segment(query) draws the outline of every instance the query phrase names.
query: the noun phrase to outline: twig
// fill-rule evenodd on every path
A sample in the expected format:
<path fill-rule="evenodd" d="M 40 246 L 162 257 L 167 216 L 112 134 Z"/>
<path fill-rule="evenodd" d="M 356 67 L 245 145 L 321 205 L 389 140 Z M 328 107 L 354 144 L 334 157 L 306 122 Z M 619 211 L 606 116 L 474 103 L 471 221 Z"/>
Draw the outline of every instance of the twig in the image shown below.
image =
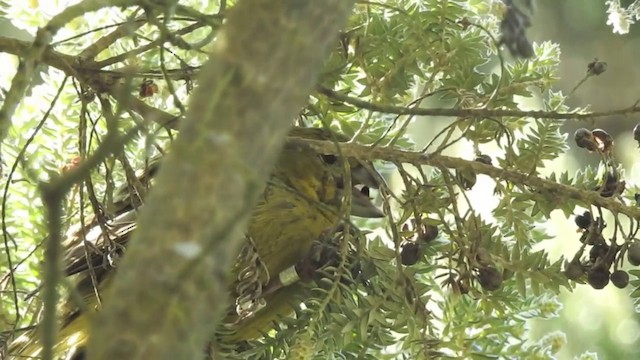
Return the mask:
<path fill-rule="evenodd" d="M 101 68 L 121 62 L 127 59 L 133 58 L 162 44 L 165 40 L 164 38 L 160 38 L 149 42 L 145 44 L 130 51 L 96 62 L 94 65 L 97 68 Z M 200 23 L 194 23 L 179 30 L 174 32 L 177 35 L 184 35 L 192 32 L 204 26 L 204 24 Z"/>
<path fill-rule="evenodd" d="M 418 152 L 409 151 L 388 147 L 372 147 L 364 145 L 349 143 L 342 143 L 340 147 L 343 155 L 349 157 L 354 157 L 364 160 L 384 160 L 393 162 L 408 163 L 415 165 L 426 165 L 474 172 L 487 175 L 494 179 L 499 179 L 530 187 L 537 190 L 552 194 L 559 199 L 572 199 L 581 202 L 585 205 L 590 204 L 603 207 L 615 214 L 623 214 L 633 219 L 640 220 L 640 209 L 623 204 L 613 198 L 602 197 L 598 192 L 582 189 L 559 183 L 539 177 L 530 175 L 511 169 L 503 169 L 475 161 L 440 155 L 425 154 Z M 295 138 L 290 138 L 289 143 L 296 146 L 308 147 L 325 154 L 331 154 L 338 155 L 335 146 L 332 142 Z"/>
<path fill-rule="evenodd" d="M 385 113 L 403 115 L 434 116 L 459 117 L 470 118 L 509 117 L 527 117 L 539 119 L 566 119 L 583 120 L 616 115 L 628 115 L 634 113 L 640 112 L 640 106 L 636 105 L 621 109 L 609 111 L 601 112 L 579 113 L 575 112 L 571 113 L 540 111 L 531 111 L 496 109 L 463 109 L 441 108 L 413 108 L 389 105 L 379 104 L 361 100 L 335 91 L 322 86 L 318 86 L 316 91 L 332 99 L 344 102 L 358 107 L 362 109 Z"/>
<path fill-rule="evenodd" d="M 2 204 L 1 217 L 5 251 L 7 259 L 7 263 L 9 270 L 9 274 L 13 291 L 14 298 L 13 299 L 16 313 L 15 324 L 18 324 L 20 319 L 20 313 L 19 304 L 17 296 L 17 288 L 14 275 L 15 268 L 13 266 L 11 256 L 11 252 L 9 248 L 9 236 L 6 222 L 7 200 L 9 192 L 9 188 L 13 175 L 17 168 L 18 164 L 22 161 L 27 149 L 34 139 L 36 135 L 44 125 L 60 96 L 68 78 L 65 78 L 56 93 L 42 119 L 35 128 L 33 132 L 24 145 L 18 154 L 12 166 L 5 184 L 3 195 Z M 15 241 L 13 246 L 16 246 Z"/>
<path fill-rule="evenodd" d="M 131 34 L 141 27 L 146 23 L 144 18 L 136 19 L 132 17 L 136 14 L 129 18 L 126 22 L 122 24 L 112 32 L 104 36 L 84 49 L 78 56 L 83 59 L 93 59 L 104 50 L 121 38 L 130 34 Z"/>
<path fill-rule="evenodd" d="M 86 0 L 77 4 L 67 7 L 59 14 L 55 16 L 49 21 L 45 27 L 39 29 L 33 42 L 19 62 L 18 70 L 12 81 L 11 87 L 5 96 L 5 100 L 0 110 L 0 143 L 4 140 L 11 125 L 11 119 L 18 105 L 22 100 L 27 89 L 31 82 L 35 69 L 40 63 L 47 48 L 53 37 L 62 27 L 75 18 L 83 15 L 88 12 L 96 11 L 109 6 L 118 6 L 123 7 L 133 5 L 137 2 L 130 0 L 114 0 L 110 1 L 100 0 Z"/>
<path fill-rule="evenodd" d="M 139 129 L 135 127 L 123 136 L 113 132 L 108 132 L 103 141 L 93 154 L 76 168 L 57 178 L 47 183 L 41 183 L 40 188 L 44 205 L 46 209 L 49 237 L 45 247 L 45 265 L 43 281 L 43 309 L 42 332 L 43 359 L 53 359 L 53 348 L 55 344 L 57 331 L 56 308 L 58 301 L 57 285 L 60 281 L 62 270 L 61 260 L 62 226 L 62 219 L 63 215 L 62 204 L 69 190 L 88 176 L 93 169 L 109 155 L 122 150 L 123 146 L 137 134 Z"/>

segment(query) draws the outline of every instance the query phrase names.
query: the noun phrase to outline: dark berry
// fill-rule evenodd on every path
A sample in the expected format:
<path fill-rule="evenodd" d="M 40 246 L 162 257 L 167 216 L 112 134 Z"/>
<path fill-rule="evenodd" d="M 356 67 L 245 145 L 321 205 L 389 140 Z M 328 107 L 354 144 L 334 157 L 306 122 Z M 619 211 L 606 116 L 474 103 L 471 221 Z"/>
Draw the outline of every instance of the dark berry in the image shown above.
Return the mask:
<path fill-rule="evenodd" d="M 616 270 L 610 275 L 610 279 L 613 284 L 617 287 L 623 289 L 621 288 L 625 288 L 628 285 L 629 281 L 629 276 L 627 272 L 622 270 Z"/>
<path fill-rule="evenodd" d="M 437 226 L 434 225 L 426 224 L 423 229 L 423 233 L 419 238 L 419 240 L 424 242 L 427 243 L 432 241 L 435 240 L 438 235 L 439 231 Z"/>
<path fill-rule="evenodd" d="M 586 211 L 581 215 L 577 215 L 575 218 L 575 222 L 578 227 L 582 229 L 588 229 L 592 222 L 592 217 L 590 212 Z"/>
<path fill-rule="evenodd" d="M 603 197 L 610 197 L 618 193 L 620 182 L 617 173 L 613 172 L 607 173 L 604 183 L 599 189 L 600 195 Z M 624 187 L 621 189 L 624 190 Z"/>
<path fill-rule="evenodd" d="M 584 273 L 584 271 L 582 266 L 579 261 L 570 261 L 572 262 L 565 263 L 565 268 L 564 272 L 567 279 L 572 280 L 578 280 Z"/>
<path fill-rule="evenodd" d="M 600 244 L 595 244 L 591 249 L 589 253 L 589 258 L 592 263 L 594 263 L 600 258 L 604 257 L 607 253 L 609 250 L 609 246 L 603 243 L 598 243 Z"/>
<path fill-rule="evenodd" d="M 490 156 L 483 154 L 478 154 L 474 160 L 481 163 L 488 165 L 492 165 L 492 160 Z"/>
<path fill-rule="evenodd" d="M 590 285 L 595 289 L 603 289 L 609 282 L 609 270 L 602 266 L 596 266 L 590 270 L 587 274 L 587 280 Z"/>
<path fill-rule="evenodd" d="M 409 241 L 402 243 L 400 253 L 401 259 L 401 263 L 406 266 L 408 266 L 416 264 L 420 258 L 421 255 L 419 246 L 416 243 Z"/>
<path fill-rule="evenodd" d="M 477 179 L 475 172 L 471 170 L 457 170 L 456 173 L 456 178 L 460 187 L 461 187 L 466 190 L 471 190 L 475 184 Z"/>
<path fill-rule="evenodd" d="M 595 75 L 599 75 L 605 72 L 607 68 L 607 63 L 603 61 L 598 61 L 598 59 L 594 59 L 594 61 L 588 64 L 588 69 L 587 73 L 592 76 Z"/>
<path fill-rule="evenodd" d="M 627 250 L 627 258 L 630 264 L 634 266 L 636 266 L 640 265 L 640 242 L 636 241 L 633 241 L 629 246 Z"/>
<path fill-rule="evenodd" d="M 579 128 L 574 134 L 574 139 L 578 147 L 586 149 L 590 151 L 598 151 L 598 145 L 591 131 L 585 128 Z"/>
<path fill-rule="evenodd" d="M 501 286 L 503 281 L 503 277 L 501 272 L 496 269 L 492 267 L 479 268 L 479 272 L 477 277 L 479 282 L 483 289 L 490 291 L 498 290 Z"/>
<path fill-rule="evenodd" d="M 634 127 L 633 131 L 633 135 L 634 139 L 635 140 L 640 143 L 640 124 L 638 124 Z"/>

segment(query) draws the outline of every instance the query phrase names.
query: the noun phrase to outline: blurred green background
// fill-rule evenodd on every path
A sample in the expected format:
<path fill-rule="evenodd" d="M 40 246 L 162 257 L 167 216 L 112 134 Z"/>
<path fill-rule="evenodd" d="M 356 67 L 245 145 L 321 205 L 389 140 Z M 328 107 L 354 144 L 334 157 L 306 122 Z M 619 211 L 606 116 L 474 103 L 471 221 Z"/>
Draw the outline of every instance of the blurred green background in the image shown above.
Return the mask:
<path fill-rule="evenodd" d="M 574 92 L 568 100 L 568 105 L 583 107 L 589 105 L 591 111 L 604 111 L 629 107 L 640 99 L 638 80 L 640 73 L 640 38 L 640 24 L 632 25 L 628 35 L 613 34 L 611 27 L 607 25 L 607 6 L 604 0 L 538 0 L 529 37 L 536 42 L 549 41 L 559 43 L 562 51 L 559 80 L 556 87 L 567 94 L 585 77 L 588 63 L 596 59 L 607 62 L 608 68 L 604 74 L 590 78 Z M 559 359 L 572 359 L 586 351 L 598 352 L 598 359 L 640 359 L 640 319 L 628 295 L 629 289 L 621 290 L 609 285 L 603 290 L 594 290 L 584 285 L 578 287 L 573 293 L 563 292 L 562 299 L 564 306 L 560 318 L 532 324 L 533 338 L 539 338 L 556 331 L 565 332 L 568 341 L 559 354 Z M 588 164 L 596 165 L 599 158 L 578 149 L 572 140 L 573 132 L 580 127 L 605 129 L 616 139 L 616 158 L 624 165 L 627 182 L 637 184 L 640 177 L 636 159 L 640 156 L 640 151 L 632 138 L 632 129 L 640 120 L 637 114 L 628 116 L 612 116 L 593 122 L 568 121 L 565 128 L 569 138 L 570 149 L 567 155 L 551 164 L 554 171 L 568 170 L 571 174 Z M 546 244 L 554 256 L 572 257 L 579 246 L 574 220 L 557 213 L 549 229 L 556 238 Z M 627 6 L 633 1 L 621 1 L 621 6 Z"/>

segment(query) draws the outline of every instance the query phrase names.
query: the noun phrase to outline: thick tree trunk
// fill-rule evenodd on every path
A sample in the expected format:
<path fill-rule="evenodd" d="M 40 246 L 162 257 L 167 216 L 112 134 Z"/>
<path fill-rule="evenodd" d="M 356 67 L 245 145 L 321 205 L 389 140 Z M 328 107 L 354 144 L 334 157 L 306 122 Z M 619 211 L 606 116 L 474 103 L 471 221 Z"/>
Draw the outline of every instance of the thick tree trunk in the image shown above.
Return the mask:
<path fill-rule="evenodd" d="M 342 26 L 352 6 L 352 0 L 241 0 L 230 12 L 211 59 L 203 68 L 199 76 L 198 87 L 192 96 L 186 120 L 157 178 L 157 183 L 139 219 L 139 228 L 120 266 L 117 277 L 105 296 L 104 307 L 92 329 L 89 355 L 90 359 L 198 359 L 228 304 L 224 283 L 241 240 L 248 216 L 262 189 L 292 120 L 305 102 L 328 51 L 336 42 L 338 29 Z"/>

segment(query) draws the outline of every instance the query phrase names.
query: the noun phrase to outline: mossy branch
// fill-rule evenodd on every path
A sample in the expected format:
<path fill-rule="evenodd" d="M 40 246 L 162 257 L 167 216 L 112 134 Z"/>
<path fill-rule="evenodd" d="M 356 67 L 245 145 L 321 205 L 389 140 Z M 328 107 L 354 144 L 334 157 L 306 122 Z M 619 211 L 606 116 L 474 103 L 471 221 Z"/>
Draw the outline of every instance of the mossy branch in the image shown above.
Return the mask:
<path fill-rule="evenodd" d="M 282 0 L 243 0 L 226 13 L 227 21 L 220 31 L 212 59 L 201 68 L 198 80 L 199 87 L 192 94 L 186 118 L 180 123 L 180 133 L 157 176 L 154 191 L 147 200 L 138 220 L 138 228 L 119 267 L 118 275 L 104 296 L 105 307 L 92 328 L 88 354 L 92 359 L 198 359 L 227 306 L 226 277 L 241 241 L 248 216 L 278 155 L 291 122 L 305 102 L 328 51 L 350 10 L 351 2 L 340 0 L 301 2 Z M 184 269 L 189 269 L 189 277 L 184 277 Z"/>

